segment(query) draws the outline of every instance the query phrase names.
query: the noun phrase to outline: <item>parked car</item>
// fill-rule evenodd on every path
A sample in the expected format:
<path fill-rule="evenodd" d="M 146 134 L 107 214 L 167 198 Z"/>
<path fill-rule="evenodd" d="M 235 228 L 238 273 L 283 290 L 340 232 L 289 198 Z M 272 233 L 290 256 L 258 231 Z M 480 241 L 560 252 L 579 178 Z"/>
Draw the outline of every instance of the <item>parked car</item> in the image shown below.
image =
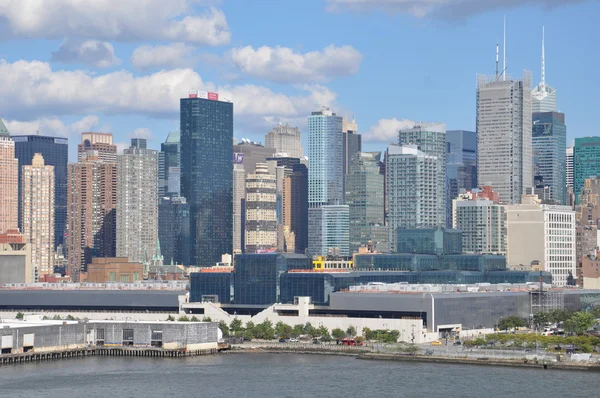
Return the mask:
<path fill-rule="evenodd" d="M 454 346 L 458 346 L 462 345 L 462 342 L 460 340 L 456 340 L 453 344 Z"/>
<path fill-rule="evenodd" d="M 291 338 L 287 341 L 292 342 L 296 342 L 297 344 L 298 340 L 299 339 L 294 338 Z"/>
<path fill-rule="evenodd" d="M 290 339 L 286 338 L 280 338 L 279 341 L 281 343 L 286 343 L 290 341 Z"/>

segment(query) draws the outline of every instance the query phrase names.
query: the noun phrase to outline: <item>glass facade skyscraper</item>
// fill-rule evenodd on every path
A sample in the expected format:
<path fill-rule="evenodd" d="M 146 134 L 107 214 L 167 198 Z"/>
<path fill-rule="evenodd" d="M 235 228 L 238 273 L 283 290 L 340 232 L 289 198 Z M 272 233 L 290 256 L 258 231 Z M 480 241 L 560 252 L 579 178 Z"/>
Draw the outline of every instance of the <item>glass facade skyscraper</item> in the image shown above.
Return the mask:
<path fill-rule="evenodd" d="M 544 112 L 540 113 L 533 113 L 532 140 L 533 150 L 537 175 L 542 177 L 545 185 L 549 186 L 549 191 L 550 201 L 559 204 L 565 205 L 567 200 L 566 193 L 566 158 L 564 154 L 566 153 L 566 137 L 565 114 L 557 112 Z"/>
<path fill-rule="evenodd" d="M 446 132 L 447 155 L 446 160 L 447 190 L 447 199 L 446 206 L 447 218 L 450 219 L 451 213 L 452 200 L 456 199 L 462 190 L 467 191 L 477 187 L 477 139 L 476 132 L 461 130 L 451 130 Z M 448 227 L 452 222 L 447 222 Z"/>
<path fill-rule="evenodd" d="M 158 172 L 159 184 L 158 191 L 159 197 L 170 196 L 179 196 L 180 192 L 180 132 L 170 132 L 165 142 L 161 144 L 161 150 L 158 155 Z"/>
<path fill-rule="evenodd" d="M 309 207 L 316 207 L 322 205 L 342 205 L 344 200 L 343 185 L 344 172 L 343 167 L 343 151 L 342 118 L 329 110 L 324 110 L 312 113 L 308 119 L 309 141 Z"/>
<path fill-rule="evenodd" d="M 311 255 L 316 256 L 324 256 L 329 255 L 346 257 L 350 256 L 349 243 L 349 207 L 346 205 L 325 205 L 318 207 L 308 209 L 308 226 L 309 230 L 308 245 L 308 250 Z"/>
<path fill-rule="evenodd" d="M 381 152 L 359 152 L 353 155 L 349 171 L 346 177 L 346 203 L 349 207 L 350 243 L 350 254 L 354 253 L 362 246 L 366 247 L 370 245 L 379 252 L 387 252 L 389 249 L 387 228 L 384 223 L 384 195 L 383 191 L 384 177 L 381 173 Z"/>
<path fill-rule="evenodd" d="M 19 186 L 21 185 L 22 175 L 22 166 L 27 165 L 32 165 L 32 160 L 35 153 L 40 153 L 44 159 L 45 166 L 54 166 L 54 185 L 55 189 L 54 204 L 54 246 L 64 243 L 65 228 L 67 216 L 67 174 L 68 152 L 68 138 L 34 135 L 18 135 L 11 137 L 15 143 L 15 156 L 19 162 Z M 22 225 L 21 207 L 22 203 L 22 193 L 19 189 L 19 225 Z"/>
<path fill-rule="evenodd" d="M 181 196 L 185 197 L 190 205 L 190 233 L 192 241 L 192 262 L 196 265 L 213 265 L 221 260 L 221 254 L 232 253 L 232 233 L 233 221 L 232 217 L 233 157 L 233 103 L 208 98 L 218 98 L 217 93 L 208 93 L 207 98 L 199 98 L 197 94 L 190 94 L 190 98 L 180 99 L 181 159 Z"/>
<path fill-rule="evenodd" d="M 573 190 L 576 199 L 576 203 L 579 203 L 579 196 L 584 185 L 585 179 L 593 177 L 600 176 L 600 137 L 583 137 L 581 138 L 576 138 L 573 150 Z"/>
<path fill-rule="evenodd" d="M 190 255 L 191 251 L 190 246 L 190 219 L 189 206 L 184 197 L 168 197 L 159 199 L 158 212 L 158 237 L 161 244 L 161 249 L 164 260 L 167 264 L 173 262 L 177 264 L 190 265 Z"/>

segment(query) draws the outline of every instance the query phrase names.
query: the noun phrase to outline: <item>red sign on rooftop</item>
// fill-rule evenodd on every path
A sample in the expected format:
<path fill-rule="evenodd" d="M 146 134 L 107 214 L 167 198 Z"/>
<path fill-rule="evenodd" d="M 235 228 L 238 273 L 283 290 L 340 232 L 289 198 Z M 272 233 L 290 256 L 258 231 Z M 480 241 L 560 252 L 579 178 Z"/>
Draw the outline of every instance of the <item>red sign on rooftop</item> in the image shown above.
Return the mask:
<path fill-rule="evenodd" d="M 213 100 L 218 101 L 218 93 L 210 92 L 208 92 L 208 98 L 209 100 Z"/>

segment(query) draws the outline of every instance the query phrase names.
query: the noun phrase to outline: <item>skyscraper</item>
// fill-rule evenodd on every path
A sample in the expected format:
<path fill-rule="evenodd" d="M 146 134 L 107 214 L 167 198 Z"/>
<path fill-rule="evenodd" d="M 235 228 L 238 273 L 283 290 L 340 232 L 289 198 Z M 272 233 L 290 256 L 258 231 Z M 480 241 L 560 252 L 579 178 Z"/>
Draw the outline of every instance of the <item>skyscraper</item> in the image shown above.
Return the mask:
<path fill-rule="evenodd" d="M 346 205 L 325 205 L 318 207 L 309 209 L 308 220 L 309 235 L 308 240 L 308 251 L 313 256 L 325 256 L 329 255 L 339 257 L 339 256 L 346 257 L 350 256 L 349 245 L 349 207 Z"/>
<path fill-rule="evenodd" d="M 367 247 L 370 243 L 377 252 L 387 252 L 389 248 L 388 239 L 388 231 L 384 221 L 384 177 L 380 172 L 381 152 L 360 152 L 353 155 L 349 172 L 346 176 L 346 203 L 349 207 L 350 243 L 350 253 L 357 252 L 360 247 Z"/>
<path fill-rule="evenodd" d="M 190 256 L 191 252 L 190 243 L 190 221 L 189 206 L 184 197 L 166 197 L 159 200 L 158 217 L 158 235 L 161 245 L 162 254 L 167 265 L 173 262 L 177 264 L 190 265 Z"/>
<path fill-rule="evenodd" d="M 387 197 L 387 207 L 386 224 L 389 229 L 390 252 L 396 252 L 396 237 L 398 228 L 429 228 L 442 227 L 446 225 L 444 195 L 445 176 L 441 170 L 438 157 L 419 151 L 416 145 L 390 145 L 386 153 L 385 166 L 385 189 Z M 441 177 L 442 186 L 438 185 Z"/>
<path fill-rule="evenodd" d="M 88 151 L 95 151 L 98 161 L 105 163 L 116 163 L 117 150 L 116 145 L 113 144 L 113 138 L 112 134 L 107 133 L 85 132 L 81 134 L 82 142 L 78 146 L 78 161 L 84 158 L 87 158 Z"/>
<path fill-rule="evenodd" d="M 595 177 L 600 175 L 600 137 L 582 137 L 580 138 L 575 138 L 575 143 L 573 151 L 573 190 L 576 199 L 576 203 L 579 203 L 579 196 L 584 185 L 585 179 Z"/>
<path fill-rule="evenodd" d="M 245 251 L 248 253 L 259 253 L 272 252 L 276 251 L 278 242 L 277 235 L 277 193 L 276 180 L 275 175 L 268 173 L 267 163 L 257 163 L 255 173 L 248 175 L 246 179 L 246 188 L 245 211 L 246 216 L 245 227 Z"/>
<path fill-rule="evenodd" d="M 342 129 L 342 118 L 331 112 L 327 107 L 320 111 L 312 112 L 308 119 L 309 141 L 309 159 L 310 163 L 309 174 L 309 207 L 316 207 L 320 205 L 342 205 L 344 200 L 343 185 L 344 170 L 343 155 L 344 151 Z"/>
<path fill-rule="evenodd" d="M 566 186 L 566 159 L 564 155 L 566 151 L 566 137 L 565 114 L 557 112 L 544 112 L 542 113 L 533 113 L 532 118 L 533 122 L 532 131 L 532 142 L 535 162 L 536 176 L 540 176 L 549 188 L 549 201 L 558 204 L 564 205 L 567 203 Z"/>
<path fill-rule="evenodd" d="M 69 273 L 74 281 L 79 281 L 81 272 L 87 272 L 87 265 L 93 257 L 114 257 L 116 252 L 116 215 L 117 193 L 117 167 L 115 163 L 108 163 L 99 159 L 97 151 L 91 150 L 86 153 L 80 154 L 78 163 L 68 165 L 67 228 L 67 237 L 68 267 Z M 104 159 L 113 157 L 111 153 L 105 152 Z M 116 146 L 113 146 L 115 160 L 116 158 Z"/>
<path fill-rule="evenodd" d="M 127 257 L 132 262 L 147 262 L 154 251 L 158 236 L 158 154 L 156 150 L 146 149 L 146 139 L 132 139 L 130 147 L 117 157 L 117 204 L 116 208 L 117 216 L 117 257 Z"/>
<path fill-rule="evenodd" d="M 362 151 L 362 141 L 361 136 L 358 132 L 358 126 L 354 118 L 350 122 L 345 116 L 342 120 L 343 160 L 344 176 L 350 173 L 350 169 L 353 155 Z M 343 191 L 345 196 L 345 179 L 343 180 L 344 186 Z"/>
<path fill-rule="evenodd" d="M 330 252 L 338 253 L 345 256 L 349 255 L 349 229 L 348 207 L 343 205 L 344 201 L 343 185 L 344 181 L 344 157 L 343 135 L 342 131 L 343 123 L 342 117 L 338 116 L 326 107 L 320 111 L 312 112 L 308 119 L 309 143 L 309 159 L 310 163 L 308 187 L 308 200 L 309 204 L 308 217 L 309 235 L 308 248 L 311 255 L 326 255 Z"/>
<path fill-rule="evenodd" d="M 486 198 L 478 198 L 476 197 L 472 199 L 459 197 L 453 201 L 453 223 L 452 228 L 461 230 L 463 238 L 463 252 L 467 253 L 490 254 L 506 254 L 506 206 L 500 205 Z"/>
<path fill-rule="evenodd" d="M 0 193 L 0 233 L 4 233 L 9 230 L 18 229 L 18 161 L 15 157 L 15 145 L 5 125 L 0 118 Z"/>
<path fill-rule="evenodd" d="M 532 91 L 532 112 L 537 113 L 556 112 L 556 98 L 557 94 L 555 89 L 548 85 L 545 80 L 545 55 L 544 34 L 544 30 L 543 28 L 542 43 L 541 68 L 541 81 Z"/>
<path fill-rule="evenodd" d="M 22 167 L 21 187 L 22 193 L 22 233 L 28 237 L 31 248 L 31 260 L 37 277 L 36 281 L 44 275 L 53 274 L 54 246 L 54 215 L 55 185 L 54 166 L 45 165 L 43 156 L 36 152 L 30 164 Z"/>
<path fill-rule="evenodd" d="M 170 132 L 167 137 L 164 143 L 161 143 L 161 150 L 158 155 L 159 197 L 171 196 L 173 195 L 178 196 L 180 193 L 180 132 Z"/>
<path fill-rule="evenodd" d="M 476 132 L 461 130 L 451 130 L 446 132 L 447 155 L 446 160 L 447 190 L 447 207 L 446 205 L 447 218 L 451 217 L 451 212 L 452 200 L 456 199 L 460 191 L 468 191 L 478 186 L 477 185 L 477 137 Z M 448 225 L 452 224 L 449 221 Z"/>
<path fill-rule="evenodd" d="M 444 218 L 443 224 L 436 224 L 428 227 L 437 226 L 444 227 L 449 220 L 446 219 L 448 210 L 446 182 L 446 154 L 447 150 L 446 137 L 446 126 L 442 123 L 424 123 L 415 125 L 412 129 L 399 130 L 399 145 L 403 146 L 410 145 L 414 145 L 420 151 L 429 156 L 433 156 L 437 159 L 435 176 L 437 178 L 431 182 L 435 188 L 435 193 L 433 197 L 434 204 L 438 209 L 439 215 Z"/>
<path fill-rule="evenodd" d="M 220 261 L 222 254 L 232 252 L 233 205 L 232 201 L 233 177 L 233 103 L 218 100 L 218 93 L 190 93 L 189 98 L 181 98 L 180 103 L 181 156 L 181 196 L 185 197 L 190 205 L 191 233 L 193 255 L 191 259 L 195 265 L 212 265 Z"/>
<path fill-rule="evenodd" d="M 54 196 L 54 240 L 53 245 L 56 246 L 64 243 L 65 230 L 67 211 L 67 175 L 68 153 L 68 138 L 37 135 L 19 135 L 12 137 L 15 142 L 15 154 L 19 161 L 19 181 L 20 187 L 22 180 L 22 167 L 26 165 L 31 165 L 35 154 L 38 153 L 42 155 L 45 165 L 54 167 L 54 187 L 55 191 Z M 19 195 L 19 225 L 22 225 L 21 211 L 22 199 L 22 194 L 20 190 Z"/>
<path fill-rule="evenodd" d="M 477 81 L 477 180 L 479 185 L 490 185 L 499 193 L 501 202 L 510 204 L 519 203 L 521 196 L 533 184 L 532 165 L 532 138 L 531 73 L 525 71 L 523 80 L 512 79 L 505 74 L 490 78 L 479 75 Z"/>
<path fill-rule="evenodd" d="M 265 136 L 265 147 L 273 149 L 275 153 L 287 154 L 288 157 L 303 159 L 304 157 L 304 153 L 301 141 L 301 133 L 297 127 L 291 127 L 286 123 L 285 125 L 279 124 L 276 126 L 269 132 Z"/>
<path fill-rule="evenodd" d="M 246 173 L 242 164 L 235 163 L 233 171 L 233 211 L 232 215 L 233 219 L 233 253 L 235 254 L 244 252 L 245 247 L 245 236 L 244 232 L 245 226 L 245 208 L 246 186 Z"/>
<path fill-rule="evenodd" d="M 573 160 L 574 154 L 574 150 L 573 146 L 566 148 L 566 180 L 567 190 L 573 190 L 574 178 L 574 167 L 573 163 L 574 159 Z"/>

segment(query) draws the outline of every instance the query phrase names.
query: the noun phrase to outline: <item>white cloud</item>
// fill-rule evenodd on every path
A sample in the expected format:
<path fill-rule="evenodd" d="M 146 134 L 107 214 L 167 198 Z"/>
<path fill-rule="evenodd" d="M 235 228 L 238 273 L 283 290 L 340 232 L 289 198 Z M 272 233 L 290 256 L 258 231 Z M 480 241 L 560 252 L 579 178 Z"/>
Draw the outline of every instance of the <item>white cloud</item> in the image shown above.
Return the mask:
<path fill-rule="evenodd" d="M 13 120 L 5 121 L 8 129 L 12 135 L 29 134 L 37 134 L 38 132 L 41 134 L 67 137 L 72 134 L 78 134 L 82 132 L 90 131 L 99 124 L 99 118 L 94 115 L 89 115 L 67 126 L 64 122 L 57 118 L 48 118 L 44 117 L 36 120 L 26 121 L 19 121 Z"/>
<path fill-rule="evenodd" d="M 495 9 L 516 7 L 528 5 L 538 5 L 549 7 L 569 4 L 586 1 L 587 0 L 326 0 L 326 9 L 331 12 L 354 11 L 361 12 L 379 10 L 389 13 L 395 13 L 410 14 L 420 18 L 426 16 L 433 15 L 445 18 L 459 18 Z"/>
<path fill-rule="evenodd" d="M 143 138 L 149 140 L 153 139 L 153 135 L 150 129 L 146 128 L 138 128 L 134 130 L 129 134 L 129 138 Z"/>
<path fill-rule="evenodd" d="M 389 143 L 398 141 L 398 133 L 400 129 L 405 129 L 414 127 L 415 121 L 404 119 L 399 119 L 394 118 L 390 119 L 380 119 L 377 124 L 371 127 L 368 132 L 362 134 L 363 140 L 368 141 L 386 142 Z"/>
<path fill-rule="evenodd" d="M 204 80 L 193 69 L 178 69 L 162 71 L 142 76 L 135 76 L 126 70 L 97 75 L 84 70 L 64 71 L 54 71 L 48 63 L 37 61 L 17 61 L 12 64 L 0 59 L 0 108 L 6 116 L 22 120 L 28 120 L 52 116 L 85 114 L 102 112 L 106 114 L 134 114 L 156 117 L 178 118 L 180 98 L 185 97 L 191 88 L 208 91 L 218 91 L 221 99 L 226 98 L 233 102 L 237 125 L 258 125 L 267 126 L 268 121 L 279 118 L 287 119 L 297 117 L 304 118 L 322 105 L 336 107 L 336 94 L 323 85 L 308 85 L 298 86 L 298 94 L 291 95 L 275 92 L 266 87 L 251 84 L 218 86 Z"/>
<path fill-rule="evenodd" d="M 194 66 L 197 62 L 197 58 L 194 54 L 194 47 L 181 43 L 174 43 L 167 45 L 158 45 L 154 46 L 146 45 L 138 47 L 132 53 L 131 61 L 133 66 L 138 69 L 163 68 L 173 68 L 190 66 Z"/>
<path fill-rule="evenodd" d="M 123 41 L 164 40 L 189 42 L 201 45 L 219 46 L 229 43 L 230 34 L 225 15 L 221 10 L 211 7 L 200 14 L 196 13 L 193 6 L 198 1 L 190 0 L 99 0 L 90 1 L 79 0 L 2 0 L 0 4 L 0 20 L 10 34 L 19 37 L 61 39 L 65 37 Z"/>
<path fill-rule="evenodd" d="M 100 68 L 111 67 L 120 63 L 120 59 L 115 56 L 113 47 L 110 43 L 93 40 L 82 41 L 74 40 L 67 40 L 61 44 L 58 51 L 52 52 L 51 61 L 65 63 L 80 63 Z"/>
<path fill-rule="evenodd" d="M 242 72 L 253 77 L 279 82 L 292 83 L 323 82 L 328 81 L 336 77 L 351 75 L 358 72 L 363 55 L 351 46 L 340 46 L 331 45 L 320 51 L 313 51 L 302 54 L 286 47 L 271 47 L 265 46 L 255 49 L 251 46 L 231 49 L 227 55 L 233 65 Z"/>

